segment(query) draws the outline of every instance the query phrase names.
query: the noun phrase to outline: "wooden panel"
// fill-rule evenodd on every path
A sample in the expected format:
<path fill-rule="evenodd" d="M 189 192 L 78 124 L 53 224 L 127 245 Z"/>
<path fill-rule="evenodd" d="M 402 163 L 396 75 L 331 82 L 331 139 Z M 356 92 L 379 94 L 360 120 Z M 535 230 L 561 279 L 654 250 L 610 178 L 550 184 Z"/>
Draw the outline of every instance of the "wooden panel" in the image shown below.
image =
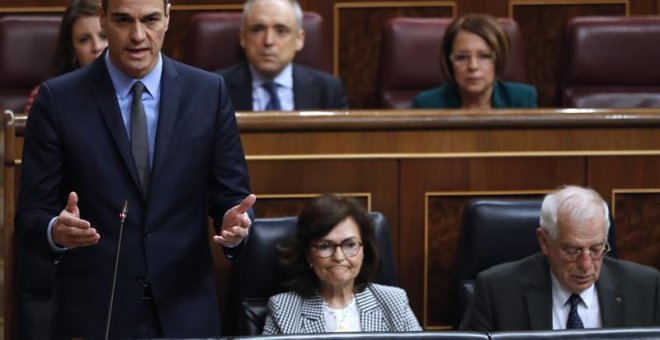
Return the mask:
<path fill-rule="evenodd" d="M 453 2 L 443 1 L 413 1 L 409 2 L 397 1 L 386 2 L 342 3 L 336 5 L 335 18 L 335 39 L 339 40 L 335 44 L 335 74 L 338 74 L 344 83 L 348 98 L 349 106 L 353 108 L 378 108 L 378 102 L 376 94 L 380 61 L 381 29 L 384 23 L 391 18 L 400 16 L 413 17 L 453 17 L 455 9 Z"/>
<path fill-rule="evenodd" d="M 638 110 L 532 110 L 490 111 L 425 111 L 421 110 L 397 111 L 308 112 L 296 113 L 238 113 L 242 141 L 247 155 L 252 159 L 262 157 L 313 157 L 322 153 L 325 157 L 362 158 L 366 156 L 396 158 L 453 156 L 448 153 L 487 153 L 497 157 L 504 154 L 533 155 L 528 152 L 575 153 L 604 153 L 629 150 L 659 154 L 660 142 L 657 136 L 660 125 L 660 117 L 655 110 Z"/>
<path fill-rule="evenodd" d="M 654 238 L 660 236 L 660 171 L 660 156 L 638 156 L 636 157 L 594 157 L 590 159 L 588 164 L 590 184 L 600 192 L 611 203 L 616 229 L 618 252 L 620 258 L 633 261 L 652 266 L 660 270 L 660 249 L 658 239 Z"/>
<path fill-rule="evenodd" d="M 309 203 L 313 199 L 322 193 L 317 194 L 288 194 L 266 195 L 259 195 L 257 201 L 254 206 L 255 213 L 257 218 L 266 217 L 277 217 L 298 216 L 302 211 L 305 205 Z M 370 211 L 371 196 L 369 194 L 351 193 L 339 193 L 344 196 L 350 196 L 354 198 L 368 211 Z"/>
<path fill-rule="evenodd" d="M 616 229 L 617 245 L 617 253 L 620 258 L 648 265 L 660 270 L 660 227 L 660 186 L 659 188 L 642 191 L 616 190 L 614 195 L 613 202 L 613 211 Z"/>
<path fill-rule="evenodd" d="M 428 212 L 424 211 L 427 195 L 442 196 L 472 196 L 500 194 L 518 194 L 531 191 L 536 193 L 550 190 L 562 184 L 568 183 L 582 185 L 586 182 L 583 170 L 586 163 L 582 157 L 540 157 L 531 159 L 523 158 L 420 160 L 403 160 L 401 166 L 401 198 L 406 197 L 400 201 L 401 230 L 407 230 L 401 233 L 400 263 L 404 269 L 402 273 L 402 285 L 408 293 L 411 305 L 426 329 L 449 328 L 452 322 L 452 304 L 454 300 L 451 290 L 446 290 L 452 283 L 453 276 L 425 278 L 425 264 L 428 264 L 428 273 L 432 272 L 431 267 L 443 274 L 453 272 L 455 264 L 455 256 L 462 209 L 460 202 L 455 200 L 447 201 L 429 200 Z M 425 287 L 434 291 L 433 300 L 424 295 Z M 427 253 L 419 246 L 426 243 L 424 238 L 428 236 L 429 248 Z M 430 246 L 441 243 L 440 247 Z M 407 227 L 408 225 L 425 227 Z"/>
<path fill-rule="evenodd" d="M 588 175 L 590 183 L 599 189 L 599 193 L 606 199 L 611 202 L 612 193 L 616 190 L 631 189 L 656 188 L 660 188 L 660 157 L 656 156 L 633 156 L 629 157 L 594 157 L 589 159 L 588 167 L 589 171 Z"/>
<path fill-rule="evenodd" d="M 305 196 L 316 195 L 326 192 L 332 192 L 345 193 L 360 197 L 368 196 L 366 203 L 367 208 L 373 211 L 381 212 L 389 219 L 394 250 L 396 255 L 397 249 L 399 228 L 398 221 L 398 164 L 396 160 L 348 160 L 344 159 L 330 160 L 290 160 L 284 159 L 267 161 L 248 161 L 250 176 L 251 189 L 258 196 L 272 197 L 274 195 L 291 196 L 300 195 Z M 274 213 L 281 208 L 276 208 L 270 202 L 272 211 L 264 214 Z M 287 212 L 292 211 L 295 207 L 285 208 Z"/>
<path fill-rule="evenodd" d="M 542 107 L 557 107 L 557 96 L 556 91 L 559 69 L 559 58 L 565 24 L 572 18 L 578 16 L 592 16 L 596 15 L 623 16 L 628 14 L 628 0 L 580 1 L 514 1 L 512 3 L 512 18 L 518 23 L 525 46 L 525 59 L 528 81 L 536 87 L 539 93 L 537 102 Z"/>

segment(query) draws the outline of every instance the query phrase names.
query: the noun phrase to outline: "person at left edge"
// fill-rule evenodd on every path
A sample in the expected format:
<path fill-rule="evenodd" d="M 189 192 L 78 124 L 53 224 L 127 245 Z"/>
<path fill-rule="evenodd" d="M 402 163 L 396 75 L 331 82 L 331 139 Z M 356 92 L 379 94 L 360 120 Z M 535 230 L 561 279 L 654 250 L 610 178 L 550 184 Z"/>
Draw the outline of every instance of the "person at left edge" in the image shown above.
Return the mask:
<path fill-rule="evenodd" d="M 247 169 L 234 113 L 222 77 L 172 61 L 160 52 L 170 17 L 169 0 L 103 0 L 99 11 L 101 26 L 107 35 L 109 47 L 96 61 L 78 70 L 47 81 L 41 86 L 27 122 L 16 225 L 20 242 L 57 262 L 52 323 L 54 339 L 103 339 L 111 288 L 115 254 L 118 246 L 119 213 L 124 201 L 128 201 L 128 217 L 125 221 L 109 338 L 194 337 L 214 337 L 220 335 L 219 312 L 214 285 L 213 266 L 207 224 L 207 212 L 213 220 L 217 234 L 211 240 L 221 245 L 229 259 L 237 255 L 249 230 L 255 196 L 250 193 Z M 138 80 L 146 86 L 140 100 L 146 114 L 148 143 L 148 186 L 142 185 L 132 150 L 131 115 L 133 100 L 132 88 Z"/>

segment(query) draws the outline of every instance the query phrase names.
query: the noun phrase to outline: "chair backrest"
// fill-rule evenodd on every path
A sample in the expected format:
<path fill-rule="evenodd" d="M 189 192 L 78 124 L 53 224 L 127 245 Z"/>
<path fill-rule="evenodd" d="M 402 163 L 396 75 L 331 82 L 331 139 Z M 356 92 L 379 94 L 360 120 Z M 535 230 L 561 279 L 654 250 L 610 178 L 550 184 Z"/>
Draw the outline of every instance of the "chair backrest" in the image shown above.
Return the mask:
<path fill-rule="evenodd" d="M 457 326 L 472 300 L 475 278 L 479 272 L 501 263 L 517 260 L 540 251 L 536 235 L 536 230 L 539 226 L 541 207 L 543 199 L 480 199 L 469 201 L 464 210 L 459 247 L 457 271 Z M 612 221 L 608 237 L 612 250 L 608 255 L 616 257 L 616 247 L 614 226 Z"/>
<path fill-rule="evenodd" d="M 282 283 L 286 279 L 286 275 L 279 261 L 280 255 L 277 245 L 286 245 L 296 230 L 297 217 L 283 217 L 281 218 L 257 218 L 251 227 L 249 239 L 233 267 L 232 276 L 232 284 L 235 313 L 237 320 L 239 334 L 254 335 L 261 334 L 267 313 L 267 302 L 270 297 L 287 290 Z M 376 282 L 388 285 L 398 285 L 395 262 L 391 246 L 389 232 L 389 224 L 383 215 L 373 211 L 370 215 L 373 219 L 381 257 L 382 264 L 380 276 Z"/>
<path fill-rule="evenodd" d="M 188 37 L 183 55 L 183 61 L 188 64 L 211 71 L 223 69 L 245 60 L 245 55 L 240 44 L 239 33 L 242 21 L 242 12 L 209 12 L 197 14 L 191 17 Z M 297 53 L 294 61 L 326 72 L 332 72 L 332 63 L 331 54 L 324 41 L 323 28 L 323 18 L 316 12 L 304 12 L 303 19 L 303 28 L 305 32 L 305 44 L 303 49 Z"/>
<path fill-rule="evenodd" d="M 415 95 L 420 92 L 440 85 L 446 81 L 439 67 L 440 49 L 441 42 L 445 31 L 453 19 L 449 18 L 410 18 L 400 17 L 387 21 L 383 28 L 380 63 L 379 99 L 383 108 L 405 108 L 409 107 Z M 507 18 L 496 18 L 508 34 L 511 41 L 511 57 L 502 75 L 501 79 L 520 82 L 526 82 L 524 56 L 524 48 L 518 27 L 515 21 Z"/>
<path fill-rule="evenodd" d="M 660 107 L 660 68 L 656 67 L 660 58 L 660 35 L 660 16 L 644 16 L 642 17 L 577 17 L 570 21 L 566 26 L 560 63 L 559 99 L 563 107 L 592 108 L 603 108 Z"/>
<path fill-rule="evenodd" d="M 16 112 L 22 111 L 32 89 L 47 78 L 51 70 L 52 60 L 54 55 L 61 16 L 40 16 L 12 15 L 0 18 L 0 76 L 0 110 L 9 109 Z"/>

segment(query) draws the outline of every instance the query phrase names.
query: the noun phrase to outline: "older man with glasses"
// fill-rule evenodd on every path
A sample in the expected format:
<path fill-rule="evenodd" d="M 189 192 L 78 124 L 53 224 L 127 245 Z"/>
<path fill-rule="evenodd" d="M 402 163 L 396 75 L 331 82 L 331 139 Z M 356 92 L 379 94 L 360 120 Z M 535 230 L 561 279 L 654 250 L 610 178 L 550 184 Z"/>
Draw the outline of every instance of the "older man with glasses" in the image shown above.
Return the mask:
<path fill-rule="evenodd" d="M 498 265 L 479 274 L 476 282 L 474 299 L 461 325 L 461 329 L 481 331 L 542 330 L 580 328 L 660 326 L 660 274 L 656 269 L 604 256 L 611 250 L 607 240 L 610 225 L 608 207 L 600 195 L 593 190 L 576 186 L 566 186 L 546 196 L 543 202 L 539 227 L 536 233 L 541 252 L 518 261 Z"/>

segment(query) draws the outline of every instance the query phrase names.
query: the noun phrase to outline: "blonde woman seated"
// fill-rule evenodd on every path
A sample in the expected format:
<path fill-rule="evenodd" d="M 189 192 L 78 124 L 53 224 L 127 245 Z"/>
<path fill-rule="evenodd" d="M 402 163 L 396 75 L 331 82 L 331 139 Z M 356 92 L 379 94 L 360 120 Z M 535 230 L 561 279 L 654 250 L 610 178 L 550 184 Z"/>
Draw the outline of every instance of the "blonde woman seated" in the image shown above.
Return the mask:
<path fill-rule="evenodd" d="M 535 88 L 529 85 L 498 80 L 502 73 L 510 56 L 510 44 L 509 37 L 500 25 L 491 16 L 476 14 L 471 14 L 454 20 L 448 27 L 443 37 L 440 49 L 440 67 L 447 81 L 442 86 L 420 93 L 414 98 L 412 106 L 416 108 L 453 108 L 476 109 L 505 108 L 533 108 L 537 106 L 536 101 L 537 93 Z"/>
<path fill-rule="evenodd" d="M 271 297 L 268 304 L 269 310 L 263 331 L 264 334 L 321 333 L 328 332 L 376 332 L 421 331 L 421 327 L 409 306 L 406 293 L 403 289 L 371 283 L 379 269 L 379 255 L 372 221 L 364 209 L 352 198 L 327 194 L 316 199 L 305 208 L 299 217 L 296 231 L 290 245 L 283 250 L 283 260 L 293 279 L 289 283 L 291 291 Z"/>

